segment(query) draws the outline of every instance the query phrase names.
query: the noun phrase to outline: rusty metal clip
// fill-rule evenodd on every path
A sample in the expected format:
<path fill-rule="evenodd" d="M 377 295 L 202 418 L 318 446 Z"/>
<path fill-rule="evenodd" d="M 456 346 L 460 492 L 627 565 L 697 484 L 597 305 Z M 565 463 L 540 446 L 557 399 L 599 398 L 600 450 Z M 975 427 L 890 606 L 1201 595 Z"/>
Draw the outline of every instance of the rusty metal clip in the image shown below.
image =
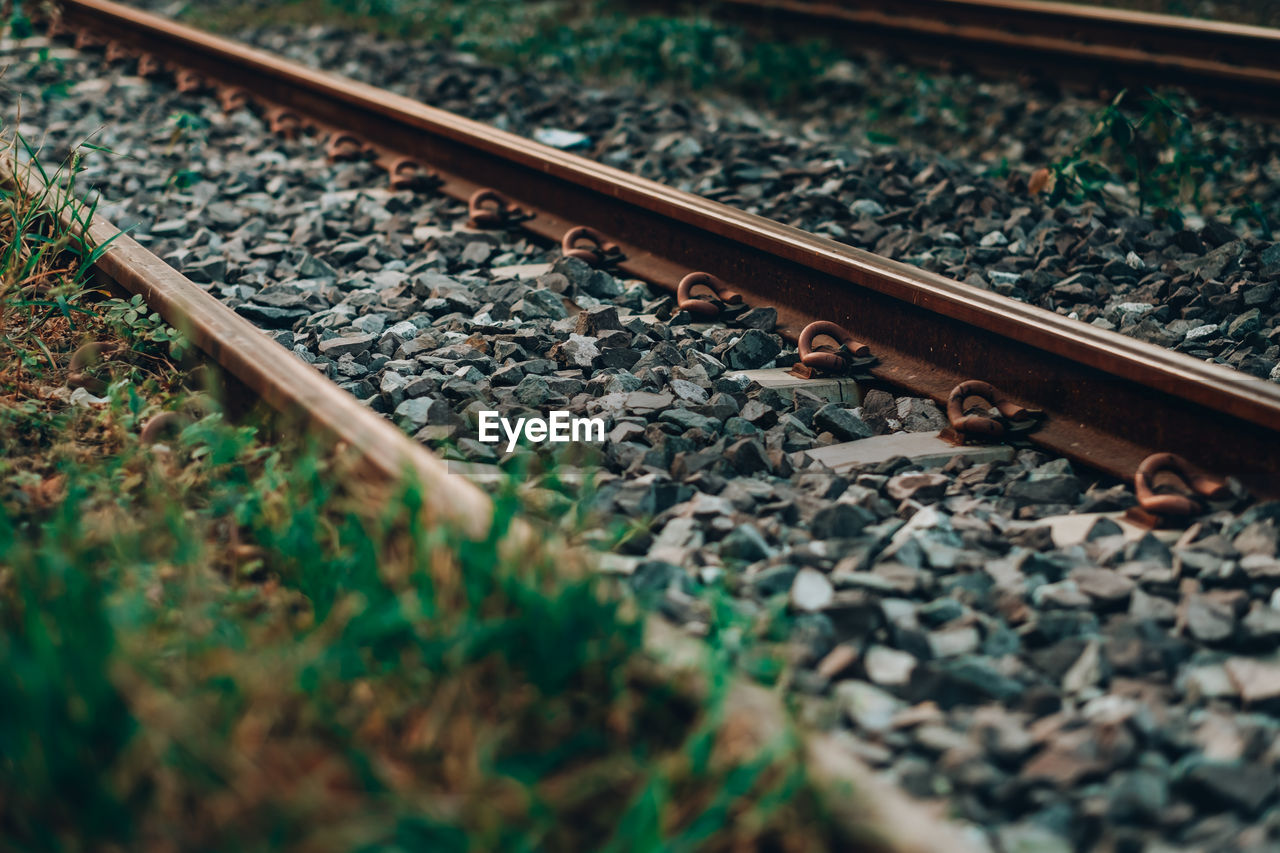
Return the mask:
<path fill-rule="evenodd" d="M 80 29 L 75 32 L 73 45 L 76 50 L 84 50 L 103 46 L 103 40 L 86 29 Z"/>
<path fill-rule="evenodd" d="M 597 230 L 588 226 L 577 226 L 567 230 L 562 239 L 562 249 L 565 256 L 576 258 L 596 267 L 608 266 L 625 258 L 616 243 L 610 242 Z M 594 244 L 594 248 L 582 248 L 577 245 L 581 240 Z"/>
<path fill-rule="evenodd" d="M 852 334 L 841 326 L 831 321 L 816 321 L 805 326 L 798 339 L 799 362 L 791 372 L 803 378 L 812 378 L 815 372 L 836 373 L 845 373 L 855 366 L 867 364 L 874 360 L 869 347 L 854 338 Z M 838 347 L 815 347 L 815 341 L 821 337 L 826 337 L 837 343 Z"/>
<path fill-rule="evenodd" d="M 287 109 L 277 107 L 269 110 L 267 115 L 269 124 L 269 128 L 272 133 L 290 141 L 296 140 L 302 129 L 302 121 L 299 115 Z"/>
<path fill-rule="evenodd" d="M 1001 438 L 1008 432 L 1018 432 L 1032 429 L 1043 415 L 1042 411 L 1023 407 L 1015 403 L 989 383 L 979 380 L 968 380 L 956 386 L 950 393 L 947 404 L 947 416 L 955 435 L 962 441 L 969 439 L 989 440 Z"/>
<path fill-rule="evenodd" d="M 480 229 L 491 229 L 502 228 L 533 217 L 501 193 L 491 188 L 482 188 L 472 194 L 468 203 L 469 217 L 468 226 Z"/>
<path fill-rule="evenodd" d="M 363 140 L 351 133 L 345 132 L 338 132 L 331 135 L 327 143 L 326 152 L 327 157 L 331 162 L 350 161 L 360 160 L 366 156 L 368 150 L 367 146 Z"/>
<path fill-rule="evenodd" d="M 1170 453 L 1156 453 L 1144 459 L 1135 473 L 1134 484 L 1139 508 L 1150 515 L 1185 517 L 1197 515 L 1204 511 L 1205 502 L 1229 497 L 1230 493 L 1227 483 L 1221 479 L 1199 472 L 1183 457 Z"/>
<path fill-rule="evenodd" d="M 180 69 L 174 73 L 175 87 L 180 94 L 198 94 L 207 88 L 206 80 L 202 75 L 189 69 Z"/>
<path fill-rule="evenodd" d="M 389 177 L 390 187 L 396 191 L 410 190 L 414 191 L 431 189 L 441 184 L 442 180 L 433 172 L 429 170 L 416 159 L 409 157 L 401 157 L 391 163 L 387 170 Z"/>
<path fill-rule="evenodd" d="M 183 412 L 175 411 L 164 411 L 150 418 L 144 426 L 139 435 L 139 442 L 143 445 L 150 445 L 157 442 L 164 435 L 175 435 L 191 423 L 191 418 Z"/>
<path fill-rule="evenodd" d="M 112 40 L 107 43 L 104 53 L 104 61 L 108 64 L 112 64 L 129 59 L 132 55 L 132 50 L 118 40 Z"/>
<path fill-rule="evenodd" d="M 158 58 L 152 54 L 148 53 L 144 53 L 139 56 L 136 71 L 137 76 L 145 78 L 149 78 L 159 76 L 163 70 L 162 64 Z"/>
<path fill-rule="evenodd" d="M 229 86 L 222 86 L 217 93 L 221 108 L 224 113 L 231 113 L 244 108 L 248 105 L 248 96 L 246 92 L 240 88 Z"/>
<path fill-rule="evenodd" d="M 108 382 L 92 373 L 91 368 L 110 359 L 117 351 L 116 345 L 101 342 L 92 342 L 79 347 L 72 355 L 68 364 L 67 386 L 71 388 L 83 388 L 96 396 L 101 396 L 108 389 Z"/>
<path fill-rule="evenodd" d="M 707 318 L 715 318 L 725 305 L 742 303 L 741 295 L 730 289 L 727 284 L 714 275 L 704 272 L 692 272 L 684 277 L 679 283 L 677 290 L 677 302 L 678 308 L 696 316 Z M 703 287 L 713 291 L 715 299 L 695 298 L 692 293 L 694 287 Z"/>

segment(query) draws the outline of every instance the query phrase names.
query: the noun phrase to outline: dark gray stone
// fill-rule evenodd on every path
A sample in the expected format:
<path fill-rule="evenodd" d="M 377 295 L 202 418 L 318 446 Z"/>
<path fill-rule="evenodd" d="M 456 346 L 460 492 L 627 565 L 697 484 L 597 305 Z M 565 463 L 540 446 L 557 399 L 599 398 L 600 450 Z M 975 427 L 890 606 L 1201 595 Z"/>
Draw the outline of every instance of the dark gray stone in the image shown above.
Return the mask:
<path fill-rule="evenodd" d="M 1276 795 L 1277 783 L 1275 774 L 1266 768 L 1253 764 L 1205 761 L 1194 761 L 1177 779 L 1178 790 L 1206 810 L 1231 809 L 1248 816 L 1257 814 Z"/>
<path fill-rule="evenodd" d="M 730 559 L 735 559 L 747 562 L 753 562 L 766 559 L 772 556 L 772 550 L 756 527 L 750 524 L 741 524 L 734 528 L 721 542 L 720 551 L 721 556 Z"/>
<path fill-rule="evenodd" d="M 362 334 L 335 338 L 321 342 L 318 346 L 319 353 L 323 356 L 336 359 L 344 355 L 357 355 L 368 351 L 376 341 L 376 336 L 372 334 Z"/>
<path fill-rule="evenodd" d="M 862 507 L 846 503 L 834 503 L 820 510 L 814 517 L 810 525 L 810 530 L 815 539 L 855 538 L 861 534 L 866 526 L 875 522 L 876 518 L 871 512 Z"/>
<path fill-rule="evenodd" d="M 724 354 L 724 362 L 730 369 L 741 370 L 761 368 L 774 359 L 782 349 L 774 337 L 757 329 L 748 329 L 741 338 L 727 349 Z"/>
<path fill-rule="evenodd" d="M 850 441 L 871 436 L 873 433 L 869 426 L 860 419 L 851 411 L 836 403 L 832 403 L 821 408 L 813 414 L 813 425 L 815 430 L 831 432 L 836 438 L 842 441 Z"/>

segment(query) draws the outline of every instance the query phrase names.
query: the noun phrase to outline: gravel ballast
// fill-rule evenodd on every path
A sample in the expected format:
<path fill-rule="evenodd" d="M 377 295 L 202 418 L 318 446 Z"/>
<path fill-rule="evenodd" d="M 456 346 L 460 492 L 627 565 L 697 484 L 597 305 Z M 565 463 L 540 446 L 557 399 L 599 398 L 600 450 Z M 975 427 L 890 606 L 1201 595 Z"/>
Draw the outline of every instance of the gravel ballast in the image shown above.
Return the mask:
<path fill-rule="evenodd" d="M 798 393 L 794 400 L 734 378 L 739 370 L 788 365 L 795 355 L 763 311 L 704 326 L 674 311 L 669 295 L 588 267 L 516 235 L 466 230 L 463 205 L 430 193 L 388 192 L 385 174 L 367 163 L 328 165 L 321 140 L 280 141 L 249 111 L 223 117 L 210 97 L 177 96 L 170 87 L 67 56 L 68 98 L 40 100 L 49 66 L 16 65 L 4 79 L 5 114 L 12 123 L 22 94 L 22 132 L 46 143 L 47 157 L 87 137 L 115 155 L 88 152 L 81 181 L 101 188 L 103 214 L 408 433 L 473 464 L 501 463 L 504 447 L 476 441 L 475 415 L 483 407 L 511 417 L 556 409 L 605 418 L 610 439 L 571 461 L 591 470 L 594 509 L 605 518 L 652 519 L 603 560 L 643 601 L 694 635 L 708 630 L 707 589 L 721 589 L 746 621 L 785 611 L 784 678 L 813 723 L 839 732 L 842 743 L 915 796 L 946 799 L 975 842 L 992 850 L 1269 849 L 1280 839 L 1276 779 L 1280 700 L 1280 504 L 1228 501 L 1179 537 L 1132 531 L 1105 517 L 1072 532 L 1045 518 L 1122 509 L 1133 503 L 1131 490 L 1033 450 L 1019 449 L 1010 460 L 918 470 L 901 458 L 839 474 L 808 460 L 807 452 L 863 436 L 936 431 L 945 421 L 933 403 L 871 390 L 857 408 Z M 733 130 L 695 132 L 678 123 L 660 130 L 706 147 L 684 153 L 692 182 L 754 169 L 780 173 L 734 183 L 809 217 L 855 232 L 884 229 L 874 242 L 921 239 L 971 274 L 1009 273 L 1011 289 L 1029 287 L 1046 244 L 1064 260 L 1039 270 L 1081 297 L 1080 310 L 1124 329 L 1203 320 L 1163 298 L 1124 309 L 1145 288 L 1187 287 L 1198 300 L 1218 281 L 1233 299 L 1265 284 L 1279 247 L 1205 229 L 1174 233 L 1162 247 L 1138 245 L 1098 209 L 1029 210 L 1013 221 L 1012 192 L 916 154 L 882 152 L 787 179 L 804 185 L 780 194 L 781 173 L 817 155 L 783 139 L 745 154 L 714 147 L 735 139 Z M 1276 358 L 1274 301 L 1249 320 L 1235 303 L 1193 341 L 1207 351 L 1269 373 Z M 895 231 L 881 219 L 945 180 L 937 227 Z M 578 91 L 574 105 L 604 103 L 613 116 L 626 106 Z M 1102 262 L 1116 242 L 1144 263 L 1142 274 L 1126 257 Z M 198 117 L 202 126 L 180 132 L 178 113 Z M 656 151 L 653 133 L 632 143 Z M 676 114 L 653 106 L 654 123 Z"/>

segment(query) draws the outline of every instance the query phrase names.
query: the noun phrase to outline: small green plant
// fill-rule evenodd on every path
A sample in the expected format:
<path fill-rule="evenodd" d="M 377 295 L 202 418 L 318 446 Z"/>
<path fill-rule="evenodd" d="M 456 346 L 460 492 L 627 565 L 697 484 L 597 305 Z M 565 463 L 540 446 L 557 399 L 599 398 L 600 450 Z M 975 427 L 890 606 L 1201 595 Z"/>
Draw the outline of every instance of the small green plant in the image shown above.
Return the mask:
<path fill-rule="evenodd" d="M 179 111 L 170 115 L 167 123 L 171 129 L 165 152 L 167 158 L 172 158 L 180 145 L 183 149 L 183 159 L 187 163 L 175 167 L 166 182 L 166 187 L 174 187 L 180 190 L 188 188 L 203 180 L 202 173 L 186 164 L 198 161 L 200 153 L 207 141 L 207 137 L 202 131 L 209 125 L 202 117 L 185 111 Z"/>
<path fill-rule="evenodd" d="M 171 175 L 166 184 L 180 190 L 189 188 L 203 180 L 203 176 L 199 171 L 191 169 L 176 169 Z"/>
<path fill-rule="evenodd" d="M 9 34 L 14 38 L 19 39 L 31 38 L 35 32 L 31 19 L 25 12 L 21 0 L 13 0 L 8 21 Z"/>
<path fill-rule="evenodd" d="M 36 62 L 26 63 L 25 76 L 27 80 L 33 81 L 40 85 L 41 99 L 52 100 L 64 97 L 68 94 L 71 81 L 66 72 L 65 62 L 59 57 L 53 55 L 48 47 L 42 46 L 36 51 Z M 26 14 L 23 3 L 15 1 L 2 7 L 8 10 L 8 17 L 0 21 L 0 28 L 8 37 L 19 40 L 31 38 L 36 33 L 30 17 Z"/>
<path fill-rule="evenodd" d="M 94 312 L 86 304 L 95 294 L 85 287 L 89 271 L 111 242 L 92 247 L 79 234 L 95 213 L 96 202 L 83 202 L 75 184 L 83 154 L 78 147 L 50 174 L 42 164 L 36 149 L 19 134 L 0 142 L 0 160 L 16 164 L 23 154 L 35 180 L 24 180 L 22 176 L 0 176 L 0 222 L 6 233 L 0 256 L 0 340 L 16 352 L 26 365 L 34 365 L 45 359 L 52 365 L 53 358 L 39 333 L 50 320 L 58 319 L 74 330 L 79 319 Z"/>
<path fill-rule="evenodd" d="M 1126 184 L 1133 187 L 1140 216 L 1150 210 L 1175 221 L 1180 220 L 1179 205 L 1201 203 L 1200 186 L 1215 173 L 1216 164 L 1182 107 L 1172 98 L 1148 89 L 1142 99 L 1131 98 L 1128 90 L 1123 90 L 1096 117 L 1092 131 L 1066 155 L 1050 165 L 1054 179 L 1050 202 L 1101 199 L 1108 184 Z"/>
<path fill-rule="evenodd" d="M 1261 204 L 1255 198 L 1246 206 L 1238 208 L 1232 215 L 1232 222 L 1242 221 L 1252 223 L 1257 227 L 1259 235 L 1264 239 L 1269 240 L 1273 239 L 1273 230 L 1270 218 Z"/>
<path fill-rule="evenodd" d="M 121 337 L 133 339 L 138 349 L 163 352 L 176 361 L 182 361 L 190 352 L 190 343 L 182 333 L 166 323 L 158 313 L 150 310 L 141 295 L 134 295 L 128 299 L 111 299 L 99 306 L 98 310 L 110 329 Z"/>
<path fill-rule="evenodd" d="M 48 48 L 42 46 L 37 53 L 37 61 L 29 66 L 26 73 L 27 79 L 38 81 L 41 87 L 40 95 L 43 100 L 55 100 L 67 97 L 72 82 L 66 71 L 65 62 L 60 58 L 52 56 Z"/>
<path fill-rule="evenodd" d="M 185 111 L 177 111 L 170 115 L 167 122 L 171 129 L 167 153 L 171 152 L 183 140 L 190 137 L 193 131 L 201 130 L 207 127 L 207 122 L 201 117 Z"/>

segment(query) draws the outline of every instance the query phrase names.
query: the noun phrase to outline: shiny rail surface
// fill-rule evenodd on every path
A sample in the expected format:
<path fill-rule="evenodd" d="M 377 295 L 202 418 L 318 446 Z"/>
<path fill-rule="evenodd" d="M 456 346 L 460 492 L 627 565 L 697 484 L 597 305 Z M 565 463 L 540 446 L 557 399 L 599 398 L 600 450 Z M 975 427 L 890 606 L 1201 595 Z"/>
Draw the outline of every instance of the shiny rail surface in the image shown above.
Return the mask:
<path fill-rule="evenodd" d="M 850 330 L 877 355 L 874 380 L 945 403 L 952 388 L 968 379 L 982 379 L 1000 388 L 1021 405 L 1047 412 L 1047 422 L 1028 437 L 1034 444 L 1127 480 L 1151 452 L 1175 452 L 1215 474 L 1236 476 L 1257 494 L 1280 497 L 1280 386 L 1100 329 L 607 167 L 367 85 L 325 73 L 107 0 L 64 0 L 64 25 L 240 91 L 262 108 L 291 111 L 323 131 L 356 135 L 373 147 L 386 167 L 408 156 L 437 173 L 444 193 L 464 199 L 481 187 L 495 187 L 535 216 L 521 227 L 556 243 L 570 227 L 588 224 L 617 242 L 627 257 L 620 271 L 672 290 L 690 270 L 710 271 L 752 303 L 777 307 L 783 333 L 794 339 L 809 321 L 831 320 Z"/>
<path fill-rule="evenodd" d="M 777 30 L 823 34 L 842 42 L 889 48 L 934 61 L 958 60 L 976 65 L 1051 72 L 1055 78 L 1123 86 L 1165 84 L 1182 86 L 1221 101 L 1257 109 L 1273 107 L 1280 98 L 1280 29 L 1065 3 L 1017 0 L 720 0 L 720 7 L 747 22 Z"/>

